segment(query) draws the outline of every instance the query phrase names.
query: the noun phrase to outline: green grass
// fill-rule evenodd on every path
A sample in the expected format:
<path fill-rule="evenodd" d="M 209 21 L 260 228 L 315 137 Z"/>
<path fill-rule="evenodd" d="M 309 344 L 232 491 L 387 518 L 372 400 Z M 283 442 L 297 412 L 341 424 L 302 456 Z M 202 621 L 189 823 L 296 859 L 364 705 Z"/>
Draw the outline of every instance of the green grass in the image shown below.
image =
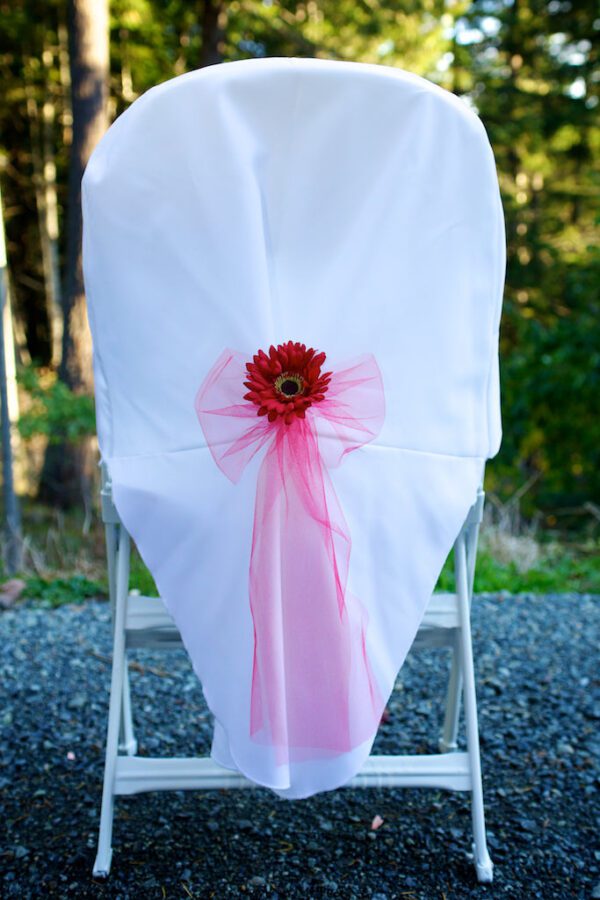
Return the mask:
<path fill-rule="evenodd" d="M 79 574 L 74 574 L 69 577 L 42 577 L 36 576 L 23 578 L 26 585 L 24 595 L 30 599 L 36 600 L 40 606 L 47 608 L 55 608 L 65 604 L 78 603 L 90 598 L 104 599 L 108 598 L 108 585 L 106 577 L 95 580 Z M 141 594 L 148 596 L 158 596 L 158 591 L 152 577 L 135 549 L 131 558 L 130 581 L 130 589 L 139 590 Z"/>
<path fill-rule="evenodd" d="M 101 599 L 108 599 L 108 583 L 106 577 L 92 579 L 80 574 L 73 574 L 68 576 L 53 577 L 49 575 L 43 577 L 37 576 L 24 576 L 25 586 L 24 596 L 35 601 L 43 608 L 55 608 L 65 604 L 78 603 L 90 598 Z M 131 559 L 130 580 L 130 589 L 139 591 L 145 596 L 159 596 L 153 579 L 135 549 Z"/>
<path fill-rule="evenodd" d="M 160 596 L 155 584 L 155 582 L 136 550 L 132 555 L 130 571 L 130 588 L 139 590 L 142 595 L 147 596 Z"/>
<path fill-rule="evenodd" d="M 501 563 L 484 549 L 479 552 L 475 580 L 475 592 L 480 593 L 494 593 L 504 591 L 511 593 L 557 593 L 568 592 L 600 594 L 600 551 L 596 546 L 584 552 L 554 547 L 551 553 L 538 564 L 524 572 L 520 572 L 515 562 Z M 68 577 L 27 577 L 25 594 L 45 607 L 54 608 L 66 603 L 77 603 L 88 599 L 108 596 L 106 579 L 93 580 L 77 574 Z M 154 581 L 138 554 L 134 551 L 131 564 L 130 587 L 147 596 L 159 596 Z M 438 581 L 437 590 L 450 591 L 454 588 L 453 561 L 449 556 Z"/>
<path fill-rule="evenodd" d="M 74 575 L 68 578 L 61 577 L 55 578 L 29 577 L 25 578 L 25 596 L 38 601 L 40 606 L 48 608 L 54 608 L 67 603 L 77 603 L 87 599 L 106 595 L 106 587 L 100 582 L 91 580 L 81 575 Z"/>
<path fill-rule="evenodd" d="M 25 568 L 21 574 L 26 586 L 23 596 L 50 609 L 66 603 L 79 603 L 93 597 L 106 598 L 108 592 L 104 548 L 104 534 L 102 524 L 96 516 L 86 525 L 82 512 L 64 514 L 28 500 L 24 505 L 23 518 L 26 541 Z M 600 543 L 598 539 L 568 543 L 566 538 L 548 543 L 533 541 L 533 563 L 528 567 L 512 559 L 513 547 L 517 555 L 525 539 L 504 538 L 496 531 L 483 528 L 478 557 L 475 582 L 475 592 L 544 593 L 572 592 L 600 594 Z M 145 595 L 157 596 L 158 592 L 151 576 L 134 548 L 131 561 L 130 587 Z M 454 584 L 452 561 L 450 557 L 446 562 L 437 584 L 438 590 L 453 590 Z M 0 569 L 0 583 L 7 578 Z"/>
<path fill-rule="evenodd" d="M 540 561 L 526 571 L 521 571 L 514 562 L 505 563 L 497 560 L 485 548 L 478 552 L 475 580 L 475 593 L 481 593 L 507 591 L 511 593 L 585 593 L 600 594 L 600 545 L 596 544 L 577 548 L 553 545 L 546 555 L 542 555 Z M 449 591 L 454 589 L 453 560 L 449 556 L 438 581 L 437 589 Z"/>

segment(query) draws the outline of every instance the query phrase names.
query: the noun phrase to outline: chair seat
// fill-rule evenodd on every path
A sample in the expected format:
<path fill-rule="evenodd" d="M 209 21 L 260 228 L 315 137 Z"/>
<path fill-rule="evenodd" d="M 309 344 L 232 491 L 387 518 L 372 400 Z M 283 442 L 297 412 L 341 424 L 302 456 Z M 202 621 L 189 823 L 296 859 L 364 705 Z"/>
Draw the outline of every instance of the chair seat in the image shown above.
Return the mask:
<path fill-rule="evenodd" d="M 132 593 L 128 597 L 126 620 L 126 644 L 128 648 L 175 649 L 182 647 L 180 634 L 173 620 L 160 597 L 150 597 Z M 459 617 L 457 595 L 453 593 L 433 593 L 413 646 L 417 648 L 436 646 L 446 646 L 452 643 L 455 629 L 459 628 Z"/>
<path fill-rule="evenodd" d="M 180 634 L 173 620 L 160 597 L 150 597 L 137 594 L 130 594 L 127 602 L 125 630 L 126 634 L 126 647 L 133 649 L 137 648 L 162 649 L 176 649 L 182 646 Z"/>

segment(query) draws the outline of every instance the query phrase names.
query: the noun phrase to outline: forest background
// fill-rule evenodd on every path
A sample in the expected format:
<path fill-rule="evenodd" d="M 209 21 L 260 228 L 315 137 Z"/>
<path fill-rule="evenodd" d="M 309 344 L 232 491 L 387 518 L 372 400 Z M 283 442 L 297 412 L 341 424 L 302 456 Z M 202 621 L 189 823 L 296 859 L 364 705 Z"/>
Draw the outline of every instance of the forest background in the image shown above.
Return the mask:
<path fill-rule="evenodd" d="M 500 455 L 487 468 L 488 524 L 478 589 L 575 589 L 600 591 L 600 299 L 600 254 L 597 231 L 600 142 L 598 44 L 600 16 L 591 0 L 309 0 L 305 2 L 245 0 L 0 0 L 0 173 L 8 263 L 4 273 L 8 299 L 3 315 L 16 487 L 24 509 L 18 564 L 29 590 L 52 602 L 101 590 L 101 530 L 97 514 L 91 348 L 81 277 L 79 183 L 89 153 L 109 123 L 150 86 L 204 65 L 262 56 L 306 56 L 395 65 L 426 77 L 460 96 L 480 114 L 494 149 L 506 217 L 508 265 L 501 338 L 501 369 L 504 436 Z M 141 567 L 133 571 L 142 588 L 148 587 Z"/>

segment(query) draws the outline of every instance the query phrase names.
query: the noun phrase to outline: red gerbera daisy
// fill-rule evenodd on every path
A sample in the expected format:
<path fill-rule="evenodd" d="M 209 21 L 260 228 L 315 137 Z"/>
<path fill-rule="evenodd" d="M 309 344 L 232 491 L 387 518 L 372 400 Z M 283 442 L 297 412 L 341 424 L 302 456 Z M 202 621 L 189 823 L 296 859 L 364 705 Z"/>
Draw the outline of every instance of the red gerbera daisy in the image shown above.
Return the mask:
<path fill-rule="evenodd" d="M 304 419 L 306 410 L 314 403 L 323 400 L 331 378 L 331 372 L 321 374 L 321 368 L 326 358 L 325 353 L 317 353 L 313 348 L 307 349 L 304 344 L 289 341 L 276 347 L 270 346 L 268 356 L 262 349 L 253 357 L 253 361 L 246 364 L 249 379 L 243 383 L 250 391 L 243 397 L 258 406 L 257 415 L 267 415 L 270 422 L 274 422 L 279 416 L 287 425 L 291 424 L 295 416 Z"/>

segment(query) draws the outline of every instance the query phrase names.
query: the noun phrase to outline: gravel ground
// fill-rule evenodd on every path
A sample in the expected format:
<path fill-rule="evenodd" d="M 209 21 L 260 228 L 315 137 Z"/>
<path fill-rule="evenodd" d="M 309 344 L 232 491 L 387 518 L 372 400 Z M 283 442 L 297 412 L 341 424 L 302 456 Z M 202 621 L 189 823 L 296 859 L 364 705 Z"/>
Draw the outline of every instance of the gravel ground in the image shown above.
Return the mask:
<path fill-rule="evenodd" d="M 98 824 L 109 677 L 109 622 L 107 605 L 98 601 L 51 611 L 28 606 L 0 614 L 0 631 L 4 650 L 0 677 L 8 699 L 2 711 L 1 773 L 4 837 L 0 851 L 3 897 L 214 898 L 242 897 L 449 900 L 472 898 L 600 898 L 600 855 L 595 839 L 594 807 L 598 806 L 598 775 L 593 766 L 599 747 L 600 700 L 597 689 L 598 598 L 564 595 L 477 597 L 473 614 L 486 806 L 491 854 L 496 866 L 493 886 L 477 886 L 467 851 L 471 843 L 468 795 L 428 791 L 341 790 L 296 802 L 283 801 L 266 790 L 141 795 L 117 801 L 112 874 L 108 882 L 94 882 L 91 876 Z M 130 668 L 141 752 L 150 755 L 207 753 L 212 721 L 184 653 L 152 654 L 137 653 Z M 374 752 L 434 751 L 442 714 L 443 681 L 448 667 L 447 651 L 422 651 L 408 658 L 390 702 L 390 718 L 380 729 Z M 369 827 L 377 814 L 385 821 L 375 832 Z"/>

